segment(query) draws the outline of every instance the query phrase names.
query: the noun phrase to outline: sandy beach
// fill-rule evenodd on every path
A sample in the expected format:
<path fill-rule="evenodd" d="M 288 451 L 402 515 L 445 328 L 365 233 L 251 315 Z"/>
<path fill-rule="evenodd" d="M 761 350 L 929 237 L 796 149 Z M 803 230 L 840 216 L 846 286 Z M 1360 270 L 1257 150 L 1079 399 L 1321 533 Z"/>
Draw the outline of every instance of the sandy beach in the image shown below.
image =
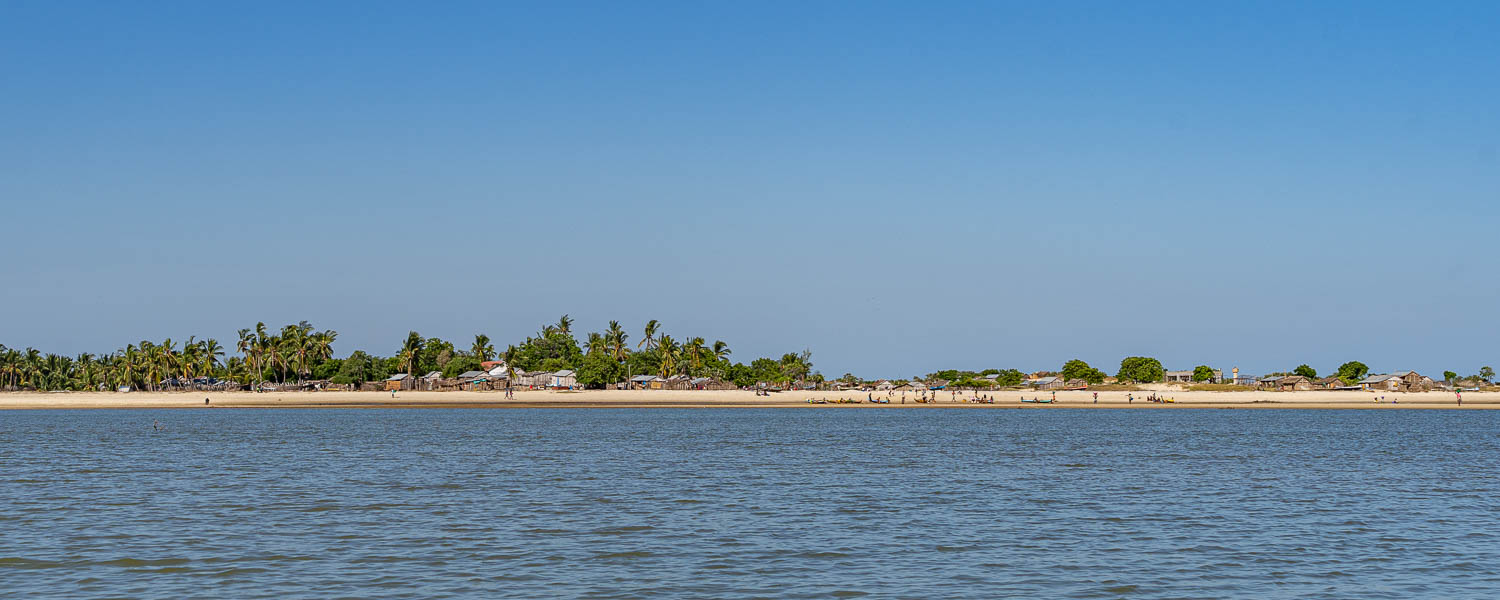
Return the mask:
<path fill-rule="evenodd" d="M 61 392 L 0 392 L 0 410 L 10 409 L 269 408 L 406 408 L 639 407 L 774 407 L 886 409 L 893 408 L 1025 408 L 1190 409 L 1215 408 L 1272 409 L 1459 409 L 1452 392 L 1390 393 L 1377 394 L 1349 391 L 1285 392 L 1211 392 L 1161 391 L 1155 393 L 1175 399 L 1174 403 L 1149 403 L 1140 399 L 1151 392 L 1100 391 L 1097 405 L 1090 391 L 1058 392 L 1056 404 L 1020 403 L 1021 397 L 1050 397 L 1050 393 L 1010 391 L 991 392 L 995 404 L 978 404 L 955 401 L 950 393 L 939 393 L 937 403 L 919 404 L 909 392 L 904 405 L 898 392 L 890 404 L 809 404 L 806 398 L 866 398 L 865 392 L 784 392 L 761 398 L 748 391 L 517 391 L 511 401 L 501 392 L 399 392 L 395 397 L 383 392 L 295 392 L 273 393 L 145 392 L 123 393 Z M 1462 409 L 1500 409 L 1500 392 L 1465 392 Z M 1128 394 L 1135 397 L 1135 402 L 1127 402 Z"/>

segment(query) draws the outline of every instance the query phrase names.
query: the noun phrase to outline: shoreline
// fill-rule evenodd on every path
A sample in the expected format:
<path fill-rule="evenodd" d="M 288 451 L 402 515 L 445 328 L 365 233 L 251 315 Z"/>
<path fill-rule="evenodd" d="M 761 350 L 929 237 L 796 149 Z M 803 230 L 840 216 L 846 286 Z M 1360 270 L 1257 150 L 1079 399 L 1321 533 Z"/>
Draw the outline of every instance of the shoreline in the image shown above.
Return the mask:
<path fill-rule="evenodd" d="M 1414 409 L 1485 410 L 1500 409 L 1500 392 L 1467 392 L 1461 407 L 1450 392 L 1376 393 L 1360 391 L 1278 392 L 1155 392 L 1176 399 L 1175 403 L 1148 403 L 1138 398 L 1150 392 L 1100 392 L 1097 404 L 1089 391 L 1058 392 L 1055 404 L 1020 403 L 1019 398 L 1049 397 L 1051 393 L 1010 391 L 990 392 L 994 404 L 953 402 L 951 394 L 940 393 L 937 403 L 916 403 L 910 395 L 903 405 L 898 393 L 890 404 L 809 404 L 805 398 L 865 398 L 867 393 L 784 392 L 761 398 L 748 391 L 703 391 L 617 390 L 565 391 L 528 390 L 515 392 L 513 400 L 505 400 L 503 392 L 398 392 L 394 399 L 387 392 L 152 392 L 0 392 L 0 410 L 162 409 L 233 408 L 357 409 L 388 408 L 721 408 L 862 408 L 866 409 L 923 408 L 975 409 L 1286 409 Z M 1138 396 L 1134 402 L 1127 402 L 1127 394 Z M 1373 401 L 1383 395 L 1386 402 Z"/>

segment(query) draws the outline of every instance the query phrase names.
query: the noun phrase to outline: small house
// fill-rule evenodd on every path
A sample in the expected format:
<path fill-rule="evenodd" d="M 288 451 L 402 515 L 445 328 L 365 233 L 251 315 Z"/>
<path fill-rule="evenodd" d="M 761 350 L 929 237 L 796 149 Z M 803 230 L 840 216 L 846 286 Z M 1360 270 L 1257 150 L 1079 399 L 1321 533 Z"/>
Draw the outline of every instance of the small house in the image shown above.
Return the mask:
<path fill-rule="evenodd" d="M 384 390 L 388 391 L 409 390 L 413 389 L 414 381 L 409 374 L 403 373 L 398 373 L 388 378 L 385 382 Z"/>
<path fill-rule="evenodd" d="M 1359 386 L 1363 389 L 1371 391 L 1396 391 L 1409 392 L 1428 391 L 1432 389 L 1431 380 L 1413 371 L 1400 371 L 1390 374 L 1371 374 L 1359 382 Z"/>
<path fill-rule="evenodd" d="M 1194 377 L 1195 371 L 1191 370 L 1185 371 L 1165 371 L 1163 381 L 1167 383 L 1195 383 Z M 1222 370 L 1213 368 L 1211 377 L 1203 383 L 1212 383 L 1216 384 L 1223 383 Z"/>
<path fill-rule="evenodd" d="M 662 389 L 662 379 L 653 375 L 638 375 L 630 378 L 630 385 L 632 389 L 638 389 L 642 390 L 649 389 Z"/>
<path fill-rule="evenodd" d="M 550 380 L 546 386 L 555 389 L 571 389 L 577 386 L 577 382 L 576 373 L 572 370 L 565 369 L 554 372 L 550 376 Z"/>
<path fill-rule="evenodd" d="M 1343 380 L 1336 376 L 1332 376 L 1319 379 L 1313 382 L 1312 387 L 1318 390 L 1336 390 L 1345 387 Z"/>

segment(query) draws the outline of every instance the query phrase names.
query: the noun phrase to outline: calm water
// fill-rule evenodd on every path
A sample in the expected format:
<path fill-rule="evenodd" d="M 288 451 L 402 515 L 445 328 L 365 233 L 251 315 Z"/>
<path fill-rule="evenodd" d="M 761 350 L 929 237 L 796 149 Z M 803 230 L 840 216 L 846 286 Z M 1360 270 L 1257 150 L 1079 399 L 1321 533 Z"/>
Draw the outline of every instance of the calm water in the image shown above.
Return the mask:
<path fill-rule="evenodd" d="M 5 597 L 134 598 L 754 597 L 1387 598 L 1495 598 L 1500 591 L 1500 411 L 955 410 L 919 409 L 268 410 L 0 412 L 0 589 Z"/>

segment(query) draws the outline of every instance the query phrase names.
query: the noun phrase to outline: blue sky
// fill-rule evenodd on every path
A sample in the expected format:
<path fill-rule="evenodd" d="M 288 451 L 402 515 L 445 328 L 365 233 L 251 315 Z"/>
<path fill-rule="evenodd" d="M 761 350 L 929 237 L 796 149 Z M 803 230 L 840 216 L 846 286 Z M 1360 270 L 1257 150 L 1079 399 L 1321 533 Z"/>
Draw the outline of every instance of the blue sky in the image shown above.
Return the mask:
<path fill-rule="evenodd" d="M 1174 369 L 1202 363 L 1260 373 L 1310 363 L 1323 372 L 1354 358 L 1378 370 L 1463 371 L 1499 362 L 1495 313 L 1500 287 L 1492 235 L 1500 221 L 1500 3 L 903 2 L 605 3 L 8 2 L 0 5 L 0 196 L 4 209 L 0 344 L 62 352 L 107 351 L 142 338 L 231 337 L 240 326 L 307 321 L 341 332 L 337 349 L 392 353 L 408 329 L 465 342 L 477 331 L 509 343 L 569 312 L 585 332 L 618 318 L 637 336 L 645 319 L 662 319 L 668 334 L 726 339 L 741 359 L 809 348 L 826 375 L 907 376 L 946 367 L 1048 369 L 1076 356 L 1112 372 L 1124 355 L 1154 355 Z"/>

